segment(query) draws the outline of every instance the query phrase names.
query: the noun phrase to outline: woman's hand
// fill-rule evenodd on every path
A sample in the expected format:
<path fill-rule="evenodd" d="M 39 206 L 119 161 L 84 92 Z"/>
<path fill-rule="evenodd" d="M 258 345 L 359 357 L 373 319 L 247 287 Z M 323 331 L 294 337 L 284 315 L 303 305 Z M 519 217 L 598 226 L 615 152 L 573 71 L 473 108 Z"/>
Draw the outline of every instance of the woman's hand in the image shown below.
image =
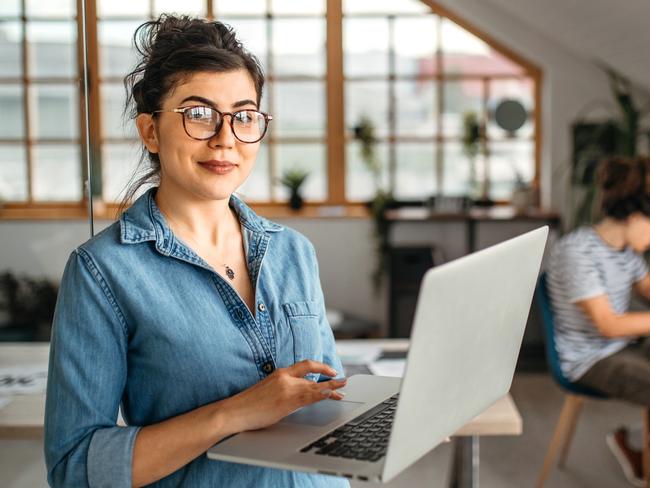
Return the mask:
<path fill-rule="evenodd" d="M 274 424 L 297 409 L 327 398 L 338 400 L 343 399 L 343 393 L 335 391 L 346 384 L 346 379 L 333 380 L 317 383 L 303 378 L 310 373 L 318 373 L 333 377 L 338 374 L 334 369 L 322 363 L 309 360 L 304 360 L 286 368 L 279 369 L 261 381 L 249 388 L 235 395 L 220 402 L 221 411 L 225 416 L 228 435 L 248 430 L 260 429 Z"/>

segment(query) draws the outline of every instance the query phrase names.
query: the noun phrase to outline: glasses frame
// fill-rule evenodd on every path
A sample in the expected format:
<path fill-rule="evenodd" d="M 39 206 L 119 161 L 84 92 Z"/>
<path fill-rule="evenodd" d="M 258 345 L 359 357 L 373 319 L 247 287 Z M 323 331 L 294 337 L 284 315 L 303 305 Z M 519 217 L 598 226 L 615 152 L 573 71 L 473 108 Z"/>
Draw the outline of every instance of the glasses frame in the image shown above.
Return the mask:
<path fill-rule="evenodd" d="M 205 141 L 210 139 L 217 135 L 223 127 L 226 114 L 230 116 L 230 120 L 229 124 L 234 137 L 240 142 L 248 144 L 253 144 L 262 140 L 268 131 L 269 122 L 274 119 L 272 115 L 262 112 L 258 110 L 244 109 L 231 112 L 223 112 L 213 107 L 206 105 L 189 105 L 191 106 L 179 107 L 174 109 L 162 110 L 158 110 L 151 112 L 151 116 L 158 113 L 169 112 L 182 114 L 182 121 L 184 130 L 189 137 L 195 140 Z M 215 129 L 215 133 L 209 137 L 201 138 L 191 136 L 186 126 L 186 121 L 185 112 L 190 109 L 199 107 L 207 108 L 217 112 L 220 116 L 220 121 Z M 238 137 L 234 128 L 233 121 L 235 115 L 241 112 L 249 112 L 252 111 L 262 115 L 265 121 L 265 127 L 261 136 L 254 141 L 245 141 Z"/>

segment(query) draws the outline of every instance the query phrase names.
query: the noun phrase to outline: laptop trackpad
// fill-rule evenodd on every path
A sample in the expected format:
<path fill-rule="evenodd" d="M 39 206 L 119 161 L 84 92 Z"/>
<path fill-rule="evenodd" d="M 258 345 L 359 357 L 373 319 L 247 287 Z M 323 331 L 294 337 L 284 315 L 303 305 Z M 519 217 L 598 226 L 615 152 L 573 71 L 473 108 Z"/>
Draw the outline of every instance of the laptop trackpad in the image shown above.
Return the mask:
<path fill-rule="evenodd" d="M 342 400 L 327 400 L 327 399 L 302 408 L 285 417 L 281 422 L 284 422 L 317 426 L 323 426 L 339 418 L 344 416 L 364 404 L 361 402 L 353 402 Z"/>

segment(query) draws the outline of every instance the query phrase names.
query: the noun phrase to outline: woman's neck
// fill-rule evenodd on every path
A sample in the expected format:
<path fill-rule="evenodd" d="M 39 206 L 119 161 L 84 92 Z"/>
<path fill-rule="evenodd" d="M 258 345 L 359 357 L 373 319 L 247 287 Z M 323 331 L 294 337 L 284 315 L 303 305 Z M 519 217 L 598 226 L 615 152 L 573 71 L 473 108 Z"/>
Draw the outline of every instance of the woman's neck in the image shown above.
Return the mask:
<path fill-rule="evenodd" d="M 229 206 L 229 199 L 219 200 L 206 200 L 188 197 L 176 191 L 170 191 L 162 184 L 158 189 L 155 196 L 156 203 L 173 232 L 183 238 L 187 238 L 195 243 L 200 245 L 217 246 L 225 241 L 238 231 L 238 219 Z"/>
<path fill-rule="evenodd" d="M 617 221 L 613 219 L 607 218 L 594 226 L 595 231 L 604 242 L 609 246 L 617 250 L 623 250 L 628 245 L 627 238 L 627 227 L 625 222 Z"/>

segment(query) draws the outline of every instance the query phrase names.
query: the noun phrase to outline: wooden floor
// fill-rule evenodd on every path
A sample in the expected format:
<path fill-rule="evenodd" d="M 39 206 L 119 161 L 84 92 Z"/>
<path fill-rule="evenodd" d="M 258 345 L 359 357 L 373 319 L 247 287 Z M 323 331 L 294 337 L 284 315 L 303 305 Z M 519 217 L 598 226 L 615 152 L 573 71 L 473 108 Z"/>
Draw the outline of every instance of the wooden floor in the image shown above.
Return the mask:
<path fill-rule="evenodd" d="M 507 488 L 533 487 L 563 401 L 563 395 L 545 374 L 520 373 L 516 376 L 511 392 L 523 416 L 524 434 L 518 437 L 481 438 L 481 458 L 480 481 L 482 487 Z M 629 486 L 616 462 L 605 444 L 605 434 L 620 424 L 638 424 L 641 418 L 639 409 L 619 402 L 594 400 L 586 402 L 578 424 L 572 449 L 569 455 L 567 467 L 564 471 L 553 470 L 547 484 L 548 488 L 613 488 Z M 2 441 L 0 445 L 0 485 L 4 488 L 34 488 L 47 487 L 41 444 L 35 441 Z"/>

